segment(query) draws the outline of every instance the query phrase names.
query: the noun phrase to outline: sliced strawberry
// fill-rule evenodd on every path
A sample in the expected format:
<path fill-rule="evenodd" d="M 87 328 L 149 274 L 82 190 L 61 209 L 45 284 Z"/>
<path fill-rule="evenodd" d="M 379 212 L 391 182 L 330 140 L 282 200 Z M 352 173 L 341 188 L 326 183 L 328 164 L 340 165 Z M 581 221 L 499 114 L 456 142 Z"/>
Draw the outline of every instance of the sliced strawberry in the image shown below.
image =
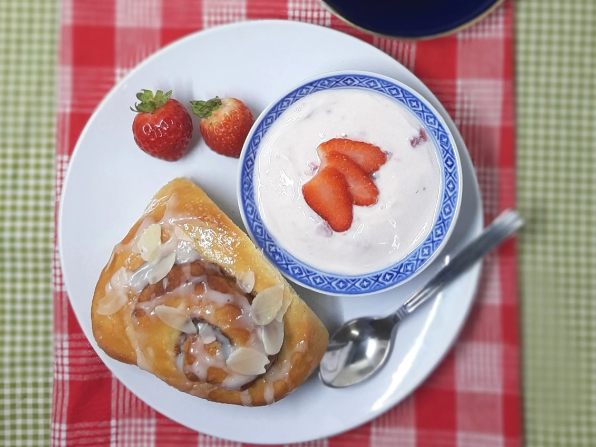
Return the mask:
<path fill-rule="evenodd" d="M 337 152 L 332 151 L 324 155 L 322 159 L 322 167 L 329 166 L 338 170 L 346 179 L 349 186 L 349 190 L 354 204 L 361 206 L 368 206 L 376 203 L 379 192 L 374 182 L 356 163 L 346 156 Z"/>
<path fill-rule="evenodd" d="M 330 152 L 337 152 L 346 156 L 359 165 L 366 174 L 370 174 L 378 170 L 387 160 L 387 156 L 379 147 L 369 143 L 342 138 L 334 138 L 319 145 L 318 150 L 321 158 Z"/>
<path fill-rule="evenodd" d="M 353 211 L 352 200 L 347 182 L 343 175 L 337 170 L 331 167 L 327 167 L 319 171 L 310 181 L 303 185 L 302 190 L 305 199 L 308 205 L 320 216 L 325 220 L 334 231 L 341 232 L 348 230 L 352 224 L 353 216 Z"/>

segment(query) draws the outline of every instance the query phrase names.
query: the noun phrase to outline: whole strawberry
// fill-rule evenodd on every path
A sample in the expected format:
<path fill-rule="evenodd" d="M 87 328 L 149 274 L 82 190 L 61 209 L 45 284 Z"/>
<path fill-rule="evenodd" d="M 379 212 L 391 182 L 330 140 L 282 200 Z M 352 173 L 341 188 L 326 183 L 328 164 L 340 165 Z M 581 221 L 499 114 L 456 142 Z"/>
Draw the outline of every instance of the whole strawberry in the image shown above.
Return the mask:
<path fill-rule="evenodd" d="M 167 161 L 175 161 L 181 158 L 187 150 L 192 136 L 193 126 L 191 116 L 182 104 L 174 99 L 170 98 L 172 92 L 163 93 L 160 89 L 154 94 L 149 90 L 143 90 L 136 95 L 140 103 L 135 104 L 133 111 L 138 112 L 133 122 L 132 128 L 135 142 L 143 151 L 152 156 Z"/>
<path fill-rule="evenodd" d="M 202 135 L 207 145 L 214 151 L 222 155 L 238 158 L 242 149 L 245 140 L 254 122 L 254 116 L 248 107 L 240 100 L 233 98 L 222 98 L 216 97 L 207 101 L 191 101 L 193 113 L 201 118 L 200 129 Z"/>

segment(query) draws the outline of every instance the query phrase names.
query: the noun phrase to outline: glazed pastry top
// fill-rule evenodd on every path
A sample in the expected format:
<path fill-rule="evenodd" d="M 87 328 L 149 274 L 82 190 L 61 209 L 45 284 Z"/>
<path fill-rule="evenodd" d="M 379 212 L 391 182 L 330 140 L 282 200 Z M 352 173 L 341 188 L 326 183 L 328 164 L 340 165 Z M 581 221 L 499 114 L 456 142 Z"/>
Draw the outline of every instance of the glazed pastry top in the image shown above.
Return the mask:
<path fill-rule="evenodd" d="M 301 384 L 318 363 L 326 348 L 328 335 L 320 321 L 252 242 L 196 185 L 185 179 L 177 179 L 164 186 L 156 195 L 141 218 L 115 248 L 97 283 L 91 310 L 94 335 L 101 349 L 117 360 L 138 365 L 180 390 L 212 400 L 243 405 L 262 405 L 279 400 Z"/>
<path fill-rule="evenodd" d="M 254 271 L 248 269 L 236 279 L 225 275 L 220 267 L 203 259 L 194 246 L 193 241 L 174 216 L 167 211 L 161 221 L 156 223 L 150 218 L 144 219 L 131 240 L 116 247 L 115 253 L 130 252 L 124 264 L 114 273 L 105 287 L 105 296 L 99 301 L 97 311 L 98 315 L 111 315 L 125 307 L 130 319 L 126 334 L 136 353 L 138 365 L 152 372 L 152 359 L 148 358 L 141 346 L 144 320 L 163 323 L 180 332 L 175 361 L 177 368 L 190 380 L 210 383 L 226 389 L 237 390 L 252 382 L 269 368 L 282 346 L 284 329 L 283 317 L 290 303 L 284 300 L 283 283 L 264 289 L 256 298 L 252 295 L 255 279 Z M 172 197 L 166 206 L 168 210 L 176 198 Z"/>

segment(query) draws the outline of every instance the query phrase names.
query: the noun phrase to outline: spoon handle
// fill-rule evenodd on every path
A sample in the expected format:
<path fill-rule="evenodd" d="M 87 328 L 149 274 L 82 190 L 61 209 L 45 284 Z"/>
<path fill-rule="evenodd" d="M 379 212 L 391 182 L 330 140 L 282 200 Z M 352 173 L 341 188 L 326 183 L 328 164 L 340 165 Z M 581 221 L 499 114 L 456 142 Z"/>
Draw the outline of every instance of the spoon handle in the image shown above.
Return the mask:
<path fill-rule="evenodd" d="M 407 300 L 394 314 L 396 322 L 401 320 L 411 313 L 418 307 L 429 299 L 433 297 L 445 286 L 468 269 L 511 235 L 523 226 L 524 221 L 517 211 L 508 209 L 499 216 L 474 239 L 470 242 L 445 265 L 432 280 Z"/>

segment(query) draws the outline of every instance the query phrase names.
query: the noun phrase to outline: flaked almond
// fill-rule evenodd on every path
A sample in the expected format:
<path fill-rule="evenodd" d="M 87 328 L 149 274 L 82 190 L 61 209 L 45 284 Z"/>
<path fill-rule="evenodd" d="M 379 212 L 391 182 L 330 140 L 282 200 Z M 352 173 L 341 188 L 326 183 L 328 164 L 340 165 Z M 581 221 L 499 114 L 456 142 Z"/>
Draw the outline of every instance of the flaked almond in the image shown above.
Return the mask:
<path fill-rule="evenodd" d="M 113 275 L 110 279 L 110 284 L 113 289 L 121 288 L 126 286 L 127 288 L 130 277 L 129 273 L 125 267 L 120 267 Z"/>
<path fill-rule="evenodd" d="M 160 261 L 153 267 L 147 272 L 147 279 L 150 284 L 154 284 L 163 279 L 171 270 L 175 263 L 176 259 L 176 252 L 172 252 Z"/>
<path fill-rule="evenodd" d="M 140 235 L 137 245 L 142 259 L 148 262 L 154 263 L 158 261 L 162 242 L 161 241 L 161 226 L 158 224 L 152 224 Z"/>
<path fill-rule="evenodd" d="M 278 322 L 282 322 L 285 314 L 291 303 L 292 299 L 292 295 L 288 290 L 288 293 L 283 293 L 282 301 L 282 305 L 275 318 Z"/>
<path fill-rule="evenodd" d="M 250 314 L 254 322 L 259 325 L 266 325 L 275 319 L 283 303 L 283 296 L 284 286 L 282 282 L 259 292 L 255 297 L 252 302 Z"/>
<path fill-rule="evenodd" d="M 114 289 L 104 296 L 98 303 L 96 313 L 100 315 L 108 316 L 113 314 L 120 310 L 128 301 L 127 295 L 125 291 L 121 289 Z"/>
<path fill-rule="evenodd" d="M 177 238 L 179 240 L 190 242 L 192 242 L 192 238 L 180 227 L 178 225 L 174 225 L 174 234 Z"/>
<path fill-rule="evenodd" d="M 251 293 L 254 287 L 255 281 L 255 275 L 253 271 L 249 269 L 249 270 L 240 275 L 237 279 L 237 283 L 241 290 L 247 293 Z"/>
<path fill-rule="evenodd" d="M 261 336 L 264 346 L 265 350 L 268 355 L 272 355 L 277 354 L 280 350 L 282 346 L 284 338 L 284 324 L 275 319 L 265 326 L 260 327 L 261 332 Z"/>
<path fill-rule="evenodd" d="M 266 373 L 265 367 L 269 362 L 268 357 L 260 352 L 251 348 L 243 347 L 239 347 L 230 354 L 226 362 L 227 366 L 233 371 L 239 374 L 246 375 L 257 375 Z"/>
<path fill-rule="evenodd" d="M 159 305 L 155 307 L 155 312 L 160 320 L 169 326 L 182 332 L 189 333 L 196 333 L 196 329 L 190 318 L 178 308 L 164 305 Z"/>
<path fill-rule="evenodd" d="M 105 289 L 105 295 L 98 303 L 97 313 L 100 315 L 112 315 L 122 308 L 128 302 L 127 292 L 130 276 L 125 267 L 120 267 L 112 276 Z"/>
<path fill-rule="evenodd" d="M 216 339 L 215 333 L 213 329 L 210 324 L 206 323 L 199 323 L 199 329 L 198 331 L 201 338 L 204 344 L 209 344 L 217 340 Z"/>

